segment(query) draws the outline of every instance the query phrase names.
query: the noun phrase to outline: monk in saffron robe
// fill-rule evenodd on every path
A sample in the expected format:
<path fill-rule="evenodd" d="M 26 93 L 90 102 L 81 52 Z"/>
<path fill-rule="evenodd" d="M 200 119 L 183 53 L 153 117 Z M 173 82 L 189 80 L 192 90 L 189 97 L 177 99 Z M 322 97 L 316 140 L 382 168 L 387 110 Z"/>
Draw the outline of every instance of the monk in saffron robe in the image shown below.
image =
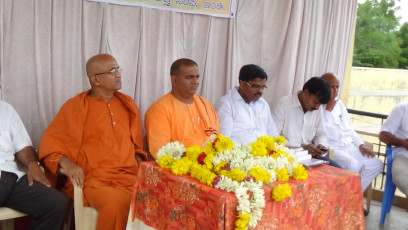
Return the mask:
<path fill-rule="evenodd" d="M 157 152 L 161 147 L 170 142 L 179 141 L 187 147 L 194 144 L 203 145 L 210 135 L 218 132 L 219 128 L 218 119 L 215 110 L 209 101 L 202 97 L 195 94 L 199 84 L 199 74 L 198 65 L 192 60 L 186 58 L 177 60 L 172 64 L 170 72 L 171 78 L 172 88 L 171 92 L 165 95 L 150 106 L 145 115 L 145 127 L 149 151 L 152 156 L 156 157 Z"/>
<path fill-rule="evenodd" d="M 69 179 L 62 190 L 69 198 L 73 196 L 73 183 L 83 188 L 84 200 L 84 205 L 94 207 L 98 212 L 97 229 L 105 229 L 110 230 L 117 229 L 123 230 L 126 226 L 133 188 L 139 163 L 147 157 L 143 149 L 141 120 L 138 107 L 130 97 L 117 91 L 121 88 L 121 70 L 113 57 L 107 54 L 99 54 L 89 59 L 86 66 L 87 73 L 91 87 L 88 91 L 83 92 L 68 100 L 62 107 L 43 135 L 39 149 L 39 156 L 53 175 L 57 175 L 60 168 Z"/>

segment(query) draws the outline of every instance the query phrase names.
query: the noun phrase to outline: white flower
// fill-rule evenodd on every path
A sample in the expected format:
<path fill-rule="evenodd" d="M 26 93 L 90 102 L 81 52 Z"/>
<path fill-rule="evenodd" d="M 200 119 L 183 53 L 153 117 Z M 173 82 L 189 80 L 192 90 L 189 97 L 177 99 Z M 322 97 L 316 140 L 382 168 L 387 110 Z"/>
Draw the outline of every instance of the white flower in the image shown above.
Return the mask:
<path fill-rule="evenodd" d="M 212 157 L 212 162 L 215 166 L 222 162 L 227 162 L 231 169 L 236 168 L 244 172 L 249 176 L 250 170 L 256 166 L 261 168 L 269 173 L 271 177 L 269 182 L 273 182 L 277 180 L 277 176 L 275 170 L 279 169 L 286 168 L 289 175 L 293 177 L 293 170 L 299 163 L 294 156 L 293 152 L 283 145 L 275 144 L 275 150 L 282 150 L 287 154 L 282 154 L 276 158 L 269 156 L 255 156 L 251 154 L 252 149 L 250 144 L 238 144 L 234 143 L 234 148 L 231 150 L 226 150 L 222 152 L 218 152 Z M 265 207 L 265 197 L 263 188 L 263 184 L 260 180 L 255 182 L 251 180 L 240 182 L 235 181 L 221 174 L 219 182 L 214 187 L 229 192 L 234 192 L 238 200 L 237 211 L 250 214 L 250 217 L 248 226 L 251 228 L 256 227 L 257 223 L 262 217 L 263 210 Z M 157 158 L 167 155 L 176 160 L 181 159 L 186 149 L 180 142 L 170 142 L 158 150 Z M 212 143 L 217 136 L 215 135 L 211 135 L 203 146 L 205 146 L 210 142 Z M 294 159 L 290 163 L 289 158 Z"/>
<path fill-rule="evenodd" d="M 161 158 L 162 156 L 167 155 L 171 157 L 175 160 L 178 160 L 182 158 L 182 156 L 186 149 L 183 144 L 177 141 L 173 142 L 168 143 L 159 149 L 157 155 L 157 159 Z"/>

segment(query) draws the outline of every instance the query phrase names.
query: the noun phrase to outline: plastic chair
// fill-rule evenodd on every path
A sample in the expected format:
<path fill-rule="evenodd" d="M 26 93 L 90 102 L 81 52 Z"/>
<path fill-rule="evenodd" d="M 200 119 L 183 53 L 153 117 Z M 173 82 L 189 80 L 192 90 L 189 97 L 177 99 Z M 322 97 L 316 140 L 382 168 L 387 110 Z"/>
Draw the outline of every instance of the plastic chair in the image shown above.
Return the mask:
<path fill-rule="evenodd" d="M 74 205 L 75 225 L 75 229 L 78 230 L 92 230 L 96 229 L 96 225 L 98 216 L 98 212 L 94 208 L 90 207 L 84 207 L 83 204 L 83 193 L 82 188 L 78 187 L 79 186 L 74 185 Z"/>
<path fill-rule="evenodd" d="M 392 147 L 389 145 L 387 145 L 386 152 L 386 162 L 387 160 L 386 177 L 385 188 L 382 199 L 382 204 L 380 220 L 380 225 L 383 226 L 387 214 L 390 212 L 393 201 L 396 188 L 396 185 L 393 183 L 392 178 Z"/>
<path fill-rule="evenodd" d="M 13 230 L 14 228 L 14 219 L 19 217 L 26 216 L 27 214 L 20 212 L 17 211 L 13 209 L 5 207 L 0 207 L 0 221 L 2 222 L 1 229 L 4 230 Z"/>
<path fill-rule="evenodd" d="M 371 202 L 372 196 L 372 183 L 370 183 L 366 190 L 367 191 L 366 200 L 367 201 L 366 205 L 366 209 L 369 213 L 370 211 Z M 373 143 L 369 142 L 364 140 L 364 145 L 371 151 L 373 151 Z"/>

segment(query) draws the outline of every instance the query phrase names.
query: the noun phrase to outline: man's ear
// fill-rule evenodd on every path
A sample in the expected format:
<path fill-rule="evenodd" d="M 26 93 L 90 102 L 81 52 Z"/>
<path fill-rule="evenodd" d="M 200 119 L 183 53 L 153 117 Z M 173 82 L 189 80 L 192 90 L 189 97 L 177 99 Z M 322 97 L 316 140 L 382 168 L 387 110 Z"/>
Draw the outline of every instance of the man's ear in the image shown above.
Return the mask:
<path fill-rule="evenodd" d="M 97 76 L 94 75 L 90 77 L 90 80 L 91 84 L 95 85 L 99 85 L 99 81 L 97 77 Z"/>
<path fill-rule="evenodd" d="M 171 75 L 171 82 L 172 84 L 176 83 L 178 79 L 176 75 Z"/>
<path fill-rule="evenodd" d="M 243 81 L 239 80 L 239 88 L 243 89 L 241 88 L 243 88 L 245 83 Z"/>

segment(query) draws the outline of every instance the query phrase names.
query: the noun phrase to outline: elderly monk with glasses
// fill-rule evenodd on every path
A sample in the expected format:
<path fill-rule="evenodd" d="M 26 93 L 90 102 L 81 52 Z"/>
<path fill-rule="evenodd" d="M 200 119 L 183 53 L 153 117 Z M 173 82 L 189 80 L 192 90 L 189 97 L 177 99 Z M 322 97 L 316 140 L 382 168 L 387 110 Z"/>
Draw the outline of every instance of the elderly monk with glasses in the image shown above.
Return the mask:
<path fill-rule="evenodd" d="M 220 121 L 220 132 L 225 136 L 230 137 L 233 141 L 244 144 L 256 141 L 258 137 L 266 135 L 274 136 L 278 136 L 278 132 L 275 123 L 272 118 L 269 105 L 261 96 L 266 88 L 266 83 L 268 76 L 262 68 L 253 64 L 245 65 L 240 69 L 238 80 L 239 80 L 239 86 L 232 89 L 215 104 L 216 111 Z"/>
<path fill-rule="evenodd" d="M 209 101 L 203 97 L 196 95 L 196 91 L 199 85 L 199 72 L 197 63 L 189 59 L 183 58 L 175 61 L 172 65 L 170 71 L 170 75 L 172 87 L 171 92 L 165 95 L 151 105 L 145 115 L 145 124 L 146 134 L 150 153 L 155 159 L 158 150 L 169 142 L 179 141 L 187 147 L 194 144 L 202 146 L 210 135 L 218 133 L 218 119 L 215 110 Z"/>
<path fill-rule="evenodd" d="M 133 188 L 139 163 L 148 156 L 143 150 L 141 119 L 138 108 L 132 98 L 119 92 L 122 86 L 121 76 L 121 70 L 116 61 L 110 54 L 99 54 L 90 58 L 86 65 L 86 69 L 91 89 L 81 93 L 70 99 L 63 105 L 54 119 L 45 131 L 39 147 L 39 156 L 55 177 L 61 168 L 68 179 L 63 189 L 64 194 L 72 198 L 73 194 L 72 184 L 82 187 L 84 195 L 84 205 L 91 206 L 98 211 L 97 229 L 105 229 L 109 230 L 118 229 L 125 230 Z"/>

